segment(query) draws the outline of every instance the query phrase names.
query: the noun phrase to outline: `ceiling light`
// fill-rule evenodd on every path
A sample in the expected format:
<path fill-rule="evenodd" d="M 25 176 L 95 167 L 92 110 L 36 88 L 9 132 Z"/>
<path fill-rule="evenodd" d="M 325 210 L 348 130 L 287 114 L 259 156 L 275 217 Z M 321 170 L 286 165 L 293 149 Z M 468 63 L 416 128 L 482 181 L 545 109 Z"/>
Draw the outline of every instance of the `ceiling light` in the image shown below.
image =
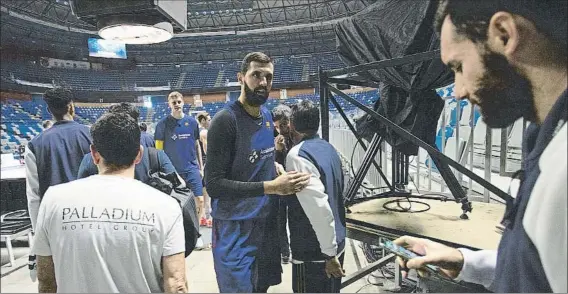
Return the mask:
<path fill-rule="evenodd" d="M 128 23 L 130 24 L 120 24 L 110 25 L 100 29 L 98 33 L 103 39 L 110 40 L 127 44 L 153 44 L 167 41 L 173 37 L 173 27 L 171 23 L 165 22 L 161 22 L 154 25 L 140 24 Z"/>

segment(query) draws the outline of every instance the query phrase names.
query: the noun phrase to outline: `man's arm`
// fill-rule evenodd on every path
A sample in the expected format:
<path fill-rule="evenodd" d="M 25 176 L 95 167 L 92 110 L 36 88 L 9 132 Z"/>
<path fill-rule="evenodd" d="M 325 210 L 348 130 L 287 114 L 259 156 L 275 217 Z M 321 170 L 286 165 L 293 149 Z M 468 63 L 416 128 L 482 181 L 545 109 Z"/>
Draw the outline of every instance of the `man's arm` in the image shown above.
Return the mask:
<path fill-rule="evenodd" d="M 207 155 L 207 136 L 208 130 L 205 129 L 200 132 L 200 140 L 203 146 L 203 150 Z"/>
<path fill-rule="evenodd" d="M 149 147 L 154 147 L 155 149 L 155 142 L 154 137 L 150 134 L 146 133 L 147 139 L 149 142 Z"/>
<path fill-rule="evenodd" d="M 162 266 L 164 290 L 167 293 L 187 293 L 187 287 L 185 265 L 185 235 L 181 208 L 175 203 L 178 215 L 167 235 L 164 244 L 162 256 Z"/>
<path fill-rule="evenodd" d="M 321 181 L 319 172 L 312 162 L 298 155 L 299 148 L 294 148 L 287 154 L 286 169 L 290 171 L 294 170 L 300 172 L 305 172 L 311 174 L 311 178 L 307 187 L 301 191 L 296 193 L 297 198 L 300 203 L 314 230 L 318 239 L 322 253 L 328 256 L 332 257 L 337 255 L 337 246 L 335 224 L 335 219 L 328 201 L 328 196 L 325 192 L 325 187 Z"/>
<path fill-rule="evenodd" d="M 167 174 L 175 173 L 176 174 L 181 185 L 180 187 L 186 187 L 186 185 L 185 181 L 177 172 L 171 161 L 167 155 L 163 150 L 158 150 L 158 160 L 160 165 L 160 169 L 159 171 L 164 173 Z"/>
<path fill-rule="evenodd" d="M 163 279 L 164 289 L 165 293 L 188 293 L 188 288 L 186 279 L 185 264 L 185 255 L 184 252 L 168 256 L 164 256 L 162 259 L 163 275 Z"/>
<path fill-rule="evenodd" d="M 80 165 L 77 178 L 78 179 L 86 178 L 87 177 L 98 174 L 98 169 L 96 165 L 94 164 L 93 159 L 91 153 L 87 153 L 83 158 Z"/>
<path fill-rule="evenodd" d="M 202 171 L 204 166 L 203 167 L 203 162 L 201 150 L 199 140 L 196 140 L 195 142 L 195 146 L 197 153 L 199 167 L 200 171 Z"/>
<path fill-rule="evenodd" d="M 31 251 L 37 255 L 37 269 L 38 289 L 40 293 L 57 293 L 57 286 L 54 266 L 48 234 L 46 228 L 49 227 L 50 221 L 53 214 L 52 211 L 47 210 L 52 207 L 51 201 L 53 188 L 52 186 L 46 192 L 37 217 L 36 229 Z"/>
<path fill-rule="evenodd" d="M 162 172 L 166 174 L 170 174 L 174 172 L 177 172 L 171 161 L 167 155 L 163 150 L 158 150 L 157 154 L 158 156 L 158 160 L 160 164 L 160 172 Z"/>
<path fill-rule="evenodd" d="M 461 271 L 456 279 L 458 281 L 464 281 L 472 283 L 480 284 L 489 290 L 493 290 L 493 284 L 497 259 L 497 251 L 493 250 L 486 250 L 474 251 L 467 249 L 460 248 L 459 250 L 463 257 L 463 266 Z"/>
<path fill-rule="evenodd" d="M 275 161 L 285 167 L 286 163 L 286 157 L 287 153 L 289 150 L 288 145 L 287 147 L 285 143 L 286 139 L 283 135 L 279 135 L 274 138 L 275 145 Z"/>
<path fill-rule="evenodd" d="M 157 123 L 154 136 L 156 149 L 161 150 L 165 149 L 164 148 L 164 143 L 165 137 L 164 139 L 165 134 L 164 131 L 165 133 L 164 127 L 165 129 L 165 124 L 163 120 L 162 120 Z"/>
<path fill-rule="evenodd" d="M 27 149 L 26 147 L 25 158 L 26 184 L 26 193 L 28 205 L 28 209 L 30 217 L 32 228 L 35 233 L 36 229 L 36 224 L 38 216 L 40 206 L 41 198 L 39 194 L 39 178 L 35 154 L 31 151 L 29 145 Z"/>
<path fill-rule="evenodd" d="M 472 251 L 467 249 L 458 249 L 441 244 L 427 239 L 408 236 L 403 236 L 393 241 L 396 245 L 404 247 L 422 256 L 406 260 L 397 257 L 399 263 L 404 270 L 402 275 L 406 277 L 408 269 L 419 269 L 428 264 L 438 266 L 445 275 L 452 279 L 483 285 L 490 290 L 492 289 L 497 258 L 497 251 L 489 250 Z"/>
<path fill-rule="evenodd" d="M 213 119 L 208 134 L 208 140 L 211 140 L 211 147 L 209 145 L 207 166 L 205 166 L 205 177 L 209 195 L 213 198 L 231 198 L 254 197 L 261 196 L 265 193 L 263 182 L 243 182 L 231 180 L 227 178 L 231 168 L 235 146 L 236 134 L 236 125 L 235 118 L 226 110 L 221 110 Z"/>
<path fill-rule="evenodd" d="M 55 271 L 52 256 L 43 256 L 37 255 L 37 267 L 38 289 L 38 293 L 57 293 L 57 284 L 55 276 Z"/>
<path fill-rule="evenodd" d="M 195 139 L 195 145 L 197 157 L 198 162 L 200 171 L 203 172 L 203 160 L 200 145 L 200 134 L 199 125 L 195 119 L 194 118 L 195 124 L 194 133 L 193 135 Z M 203 177 L 203 174 L 200 175 Z"/>

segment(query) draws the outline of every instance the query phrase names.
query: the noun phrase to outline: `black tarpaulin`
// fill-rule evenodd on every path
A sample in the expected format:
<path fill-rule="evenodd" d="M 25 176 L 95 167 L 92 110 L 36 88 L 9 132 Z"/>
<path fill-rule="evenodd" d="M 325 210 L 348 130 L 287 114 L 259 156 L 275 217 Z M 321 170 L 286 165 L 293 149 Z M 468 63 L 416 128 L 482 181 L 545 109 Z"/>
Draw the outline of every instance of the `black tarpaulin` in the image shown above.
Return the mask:
<path fill-rule="evenodd" d="M 380 0 L 357 14 L 338 23 L 335 29 L 336 33 L 338 53 L 343 61 L 348 65 L 356 65 L 399 57 L 439 49 L 439 40 L 433 29 L 433 23 L 438 1 L 424 0 Z M 373 107 L 376 111 L 429 144 L 434 144 L 438 119 L 445 103 L 436 93 L 435 89 L 450 84 L 453 80 L 453 73 L 445 67 L 439 58 L 432 60 L 358 73 L 362 78 L 380 83 L 379 92 L 380 98 Z M 356 121 L 358 132 L 369 140 L 376 132 L 404 154 L 415 156 L 418 152 L 418 147 L 400 138 L 394 133 L 388 132 L 384 126 L 366 115 Z"/>

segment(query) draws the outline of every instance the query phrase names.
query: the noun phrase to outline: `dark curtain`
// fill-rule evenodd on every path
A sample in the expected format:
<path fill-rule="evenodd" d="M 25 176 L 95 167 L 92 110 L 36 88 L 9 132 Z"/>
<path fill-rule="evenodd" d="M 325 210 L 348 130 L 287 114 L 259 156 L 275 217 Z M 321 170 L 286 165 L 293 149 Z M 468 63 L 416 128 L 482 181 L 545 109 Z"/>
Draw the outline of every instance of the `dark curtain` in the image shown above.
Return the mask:
<path fill-rule="evenodd" d="M 424 0 L 380 0 L 359 13 L 338 23 L 335 28 L 338 52 L 342 60 L 348 65 L 356 65 L 399 57 L 439 49 L 439 40 L 433 28 L 433 23 L 438 1 Z M 358 73 L 360 77 L 380 83 L 379 92 L 380 98 L 373 107 L 379 113 L 427 143 L 434 145 L 438 118 L 444 106 L 443 100 L 436 94 L 435 89 L 450 84 L 453 80 L 453 73 L 445 67 L 439 58 L 432 60 Z M 357 131 L 369 140 L 376 132 L 390 144 L 405 154 L 416 155 L 419 147 L 404 140 L 367 115 L 356 120 Z"/>

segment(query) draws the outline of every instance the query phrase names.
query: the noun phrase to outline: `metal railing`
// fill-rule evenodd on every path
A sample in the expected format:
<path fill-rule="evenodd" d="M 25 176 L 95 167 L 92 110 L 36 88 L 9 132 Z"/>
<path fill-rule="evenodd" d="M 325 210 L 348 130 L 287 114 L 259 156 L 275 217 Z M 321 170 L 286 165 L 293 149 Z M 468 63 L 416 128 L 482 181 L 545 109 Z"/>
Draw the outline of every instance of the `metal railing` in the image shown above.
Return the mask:
<path fill-rule="evenodd" d="M 522 160 L 522 153 L 520 147 L 526 125 L 526 121 L 519 121 L 507 128 L 498 130 L 492 130 L 479 119 L 477 123 L 473 123 L 475 118 L 474 109 L 469 105 L 465 105 L 468 110 L 462 112 L 462 104 L 447 101 L 442 112 L 438 130 L 442 130 L 440 151 L 493 184 L 505 191 L 510 190 L 513 196 L 519 181 L 510 179 L 511 175 L 520 168 Z M 409 175 L 412 182 L 407 188 L 422 194 L 434 193 L 450 195 L 446 184 L 429 158 L 428 153 L 420 148 L 419 154 L 410 160 Z M 355 173 L 362 162 L 365 152 L 342 119 L 332 113 L 330 117 L 330 141 L 344 158 L 347 163 L 353 166 L 348 169 Z M 488 190 L 452 168 L 458 180 L 465 189 L 470 200 L 488 202 L 492 201 L 503 202 Z M 390 179 L 391 150 L 390 146 L 384 142 L 376 158 L 386 176 Z M 373 165 L 367 174 L 365 183 L 374 187 L 382 187 L 386 185 Z M 446 128 L 451 122 L 455 122 L 452 136 L 446 138 Z M 457 116 L 452 118 L 447 122 L 450 115 Z M 454 106 L 456 111 L 451 111 Z"/>

